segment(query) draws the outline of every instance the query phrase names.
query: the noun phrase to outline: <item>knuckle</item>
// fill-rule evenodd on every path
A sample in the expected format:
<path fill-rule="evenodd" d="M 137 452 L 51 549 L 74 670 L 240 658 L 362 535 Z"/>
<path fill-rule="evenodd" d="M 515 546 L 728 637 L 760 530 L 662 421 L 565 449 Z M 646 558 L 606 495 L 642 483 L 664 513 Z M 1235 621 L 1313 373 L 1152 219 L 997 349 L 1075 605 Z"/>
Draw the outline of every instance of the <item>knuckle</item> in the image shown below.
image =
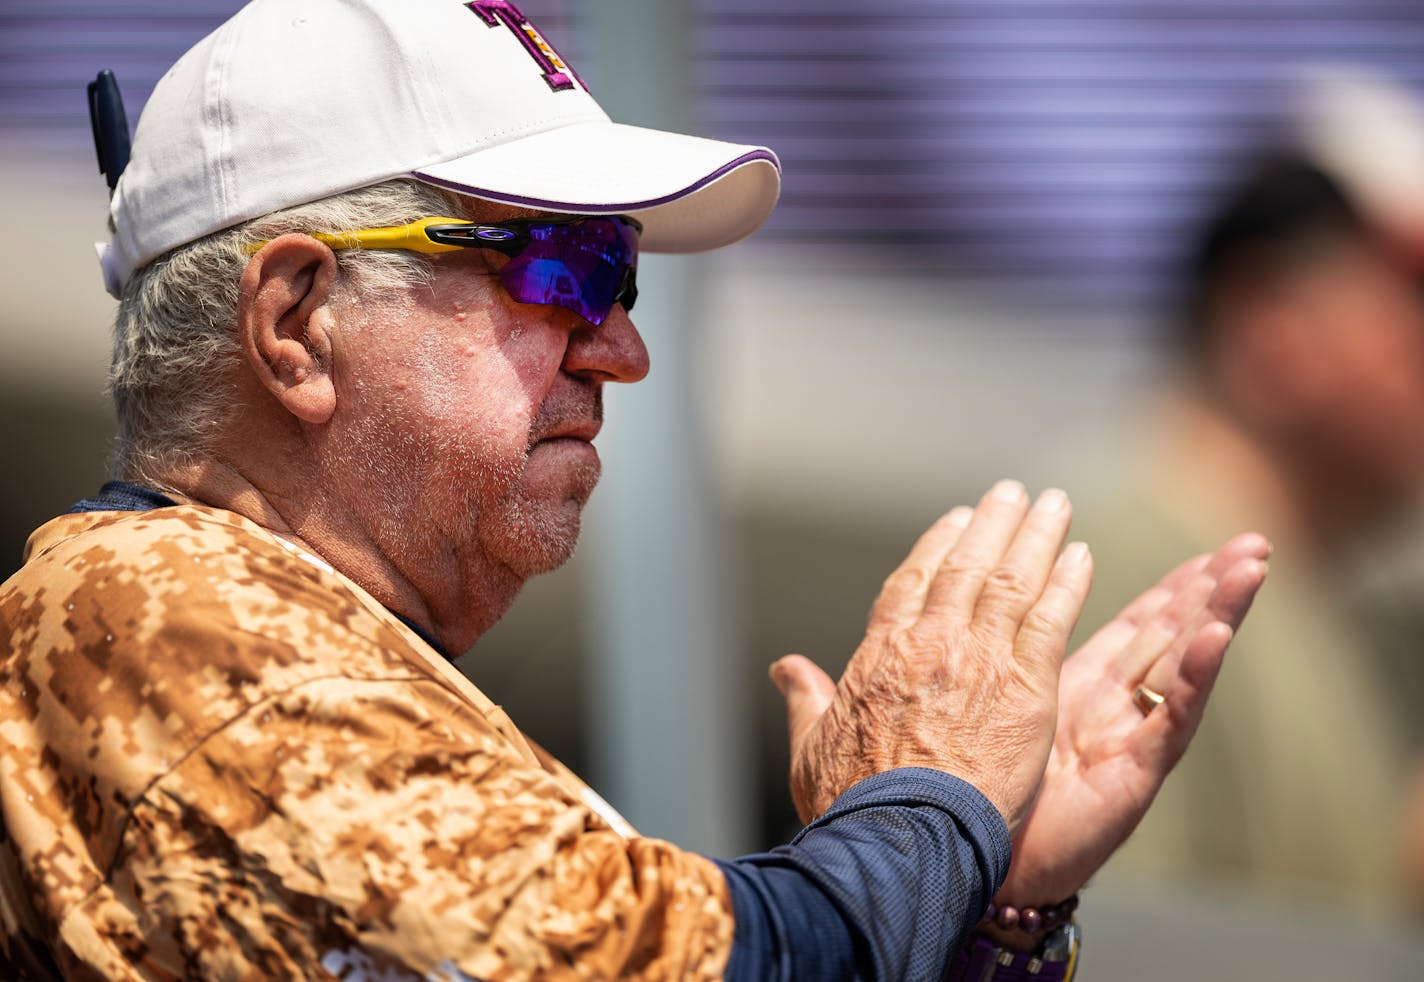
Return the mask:
<path fill-rule="evenodd" d="M 952 554 L 945 559 L 940 568 L 939 576 L 954 579 L 983 579 L 989 575 L 988 565 L 980 558 L 968 555 L 956 555 Z"/>
<path fill-rule="evenodd" d="M 894 598 L 914 595 L 925 591 L 929 582 L 929 573 L 919 566 L 902 566 L 894 571 L 884 580 L 881 590 L 881 597 Z"/>
<path fill-rule="evenodd" d="M 955 639 L 941 633 L 907 629 L 893 634 L 887 638 L 886 657 L 877 665 L 869 687 L 883 697 L 892 692 L 897 700 L 908 694 L 926 687 L 933 688 L 942 686 L 953 673 L 953 666 L 957 661 Z"/>
<path fill-rule="evenodd" d="M 999 566 L 990 572 L 987 578 L 985 590 L 985 595 L 996 595 L 1008 601 L 1030 601 L 1037 598 L 1038 592 L 1035 584 L 1025 571 L 1015 566 Z"/>
<path fill-rule="evenodd" d="M 1050 643 L 1057 645 L 1066 645 L 1066 641 L 1074 626 L 1073 622 L 1059 612 L 1035 607 L 1026 614 L 1020 629 L 1020 636 L 1026 640 Z"/>
<path fill-rule="evenodd" d="M 944 639 L 936 634 L 907 628 L 893 633 L 888 639 L 889 648 L 897 661 L 903 664 L 913 664 L 925 661 L 941 661 L 947 654 L 947 646 Z"/>

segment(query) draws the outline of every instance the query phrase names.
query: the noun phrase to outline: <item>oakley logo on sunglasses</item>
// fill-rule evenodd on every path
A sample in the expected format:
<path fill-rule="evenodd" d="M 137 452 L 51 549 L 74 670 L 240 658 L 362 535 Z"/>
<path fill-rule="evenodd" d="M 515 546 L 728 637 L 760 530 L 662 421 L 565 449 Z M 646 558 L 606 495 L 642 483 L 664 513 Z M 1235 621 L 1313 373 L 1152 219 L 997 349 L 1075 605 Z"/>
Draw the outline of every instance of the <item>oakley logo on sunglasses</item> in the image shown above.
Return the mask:
<path fill-rule="evenodd" d="M 519 40 L 541 69 L 548 86 L 555 91 L 572 89 L 576 79 L 582 86 L 582 81 L 565 62 L 514 3 L 507 0 L 476 0 L 465 5 L 491 27 L 506 26 Z"/>

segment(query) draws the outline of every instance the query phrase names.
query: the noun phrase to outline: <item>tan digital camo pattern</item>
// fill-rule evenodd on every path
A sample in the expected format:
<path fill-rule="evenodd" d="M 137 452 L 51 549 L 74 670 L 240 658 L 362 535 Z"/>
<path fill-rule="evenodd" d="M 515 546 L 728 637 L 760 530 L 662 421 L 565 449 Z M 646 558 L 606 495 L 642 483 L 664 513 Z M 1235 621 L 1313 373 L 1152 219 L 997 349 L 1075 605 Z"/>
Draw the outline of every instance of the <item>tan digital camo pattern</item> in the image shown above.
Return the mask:
<path fill-rule="evenodd" d="M 711 978 L 721 976 L 734 927 L 725 883 L 714 864 L 659 841 L 622 836 L 590 807 L 591 793 L 562 767 L 546 767 L 503 714 L 379 604 L 325 564 L 229 512 L 184 505 L 145 513 L 99 513 L 58 518 L 32 536 L 27 563 L 0 594 L 0 977 L 413 980 L 417 979 Z"/>

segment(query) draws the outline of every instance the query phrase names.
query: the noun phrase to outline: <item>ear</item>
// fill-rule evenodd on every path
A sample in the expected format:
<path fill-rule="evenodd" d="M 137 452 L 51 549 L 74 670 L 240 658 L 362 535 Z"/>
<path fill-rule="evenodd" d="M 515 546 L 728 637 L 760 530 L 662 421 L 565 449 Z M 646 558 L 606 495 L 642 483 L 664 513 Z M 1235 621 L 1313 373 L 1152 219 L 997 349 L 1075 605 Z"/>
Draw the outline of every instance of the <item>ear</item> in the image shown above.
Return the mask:
<path fill-rule="evenodd" d="M 306 423 L 319 424 L 326 422 L 335 410 L 336 394 L 331 363 L 334 320 L 331 301 L 338 274 L 336 258 L 330 248 L 309 236 L 289 234 L 270 241 L 251 258 L 242 276 L 237 314 L 237 326 L 247 365 L 259 382 L 291 413 Z"/>

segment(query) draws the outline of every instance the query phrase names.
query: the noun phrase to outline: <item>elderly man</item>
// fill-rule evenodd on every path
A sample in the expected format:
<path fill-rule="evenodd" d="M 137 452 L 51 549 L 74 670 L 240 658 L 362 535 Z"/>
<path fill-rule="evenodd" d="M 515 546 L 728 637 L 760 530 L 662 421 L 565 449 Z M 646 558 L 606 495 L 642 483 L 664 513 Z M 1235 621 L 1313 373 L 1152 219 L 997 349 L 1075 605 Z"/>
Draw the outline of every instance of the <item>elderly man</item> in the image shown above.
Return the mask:
<path fill-rule="evenodd" d="M 1067 978 L 1075 962 L 1074 894 L 1135 825 L 1194 730 L 1229 638 L 1264 575 L 1265 541 L 1251 534 L 1183 565 L 1089 642 L 1059 679 L 1064 649 L 1092 576 L 1086 547 L 1064 546 L 1071 509 L 1060 491 L 1031 499 L 1012 481 L 935 523 L 884 587 L 861 645 L 839 684 L 796 656 L 774 668 L 790 709 L 794 796 L 807 828 L 771 853 L 715 862 L 636 835 L 598 795 L 535 746 L 449 662 L 502 616 L 526 579 L 567 559 L 597 476 L 602 385 L 641 379 L 649 359 L 631 320 L 638 249 L 708 249 L 750 234 L 774 204 L 779 174 L 771 152 L 613 125 L 514 4 L 447 0 L 256 0 L 183 58 L 153 92 L 114 198 L 105 270 L 120 299 L 112 380 L 118 413 L 117 482 L 34 533 L 23 569 L 0 590 L 5 649 L 0 672 L 0 959 L 6 975 L 32 978 L 331 977 L 351 979 L 710 978 Z"/>

